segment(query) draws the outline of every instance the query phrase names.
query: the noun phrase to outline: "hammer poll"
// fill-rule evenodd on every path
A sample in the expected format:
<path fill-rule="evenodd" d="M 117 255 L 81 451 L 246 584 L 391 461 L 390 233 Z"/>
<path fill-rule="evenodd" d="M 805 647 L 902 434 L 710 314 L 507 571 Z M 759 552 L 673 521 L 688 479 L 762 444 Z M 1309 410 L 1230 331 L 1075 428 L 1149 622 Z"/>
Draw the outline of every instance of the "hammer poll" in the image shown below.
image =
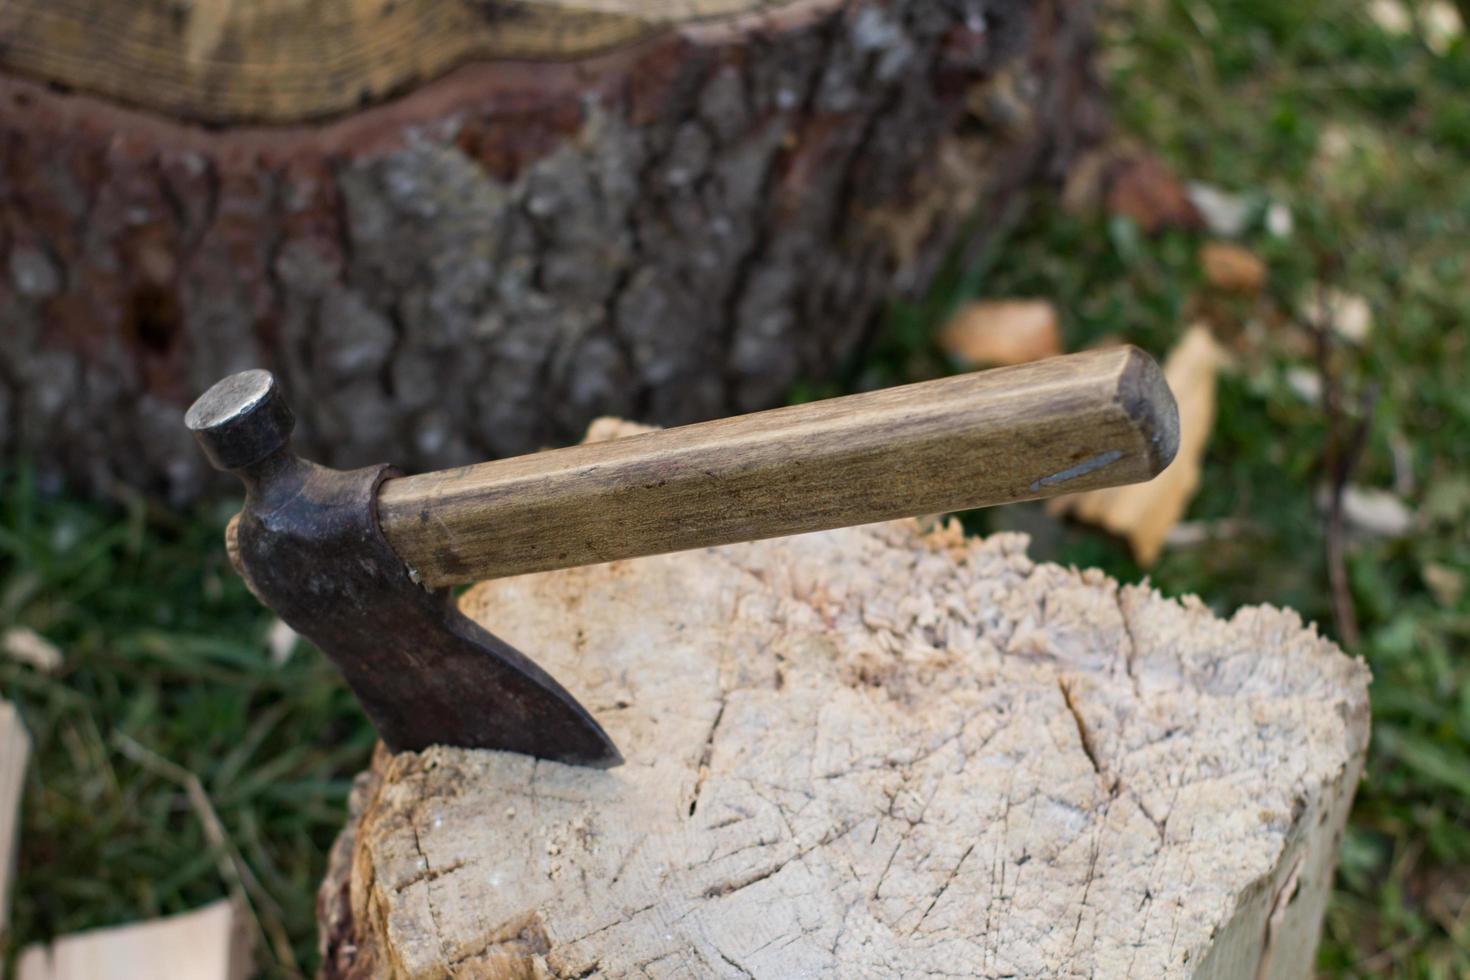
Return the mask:
<path fill-rule="evenodd" d="M 294 418 L 270 372 L 252 369 L 223 379 L 193 403 L 185 419 L 214 467 L 236 473 L 247 487 L 244 507 L 226 534 L 232 561 L 256 596 L 334 661 L 391 751 L 418 750 L 434 744 L 507 750 L 574 764 L 612 766 L 622 757 L 594 717 L 545 671 L 458 611 L 449 586 L 486 579 L 1037 498 L 1149 480 L 1171 462 L 1178 444 L 1177 407 L 1155 360 L 1133 347 L 1120 347 L 822 401 L 408 477 L 384 464 L 341 472 L 298 458 L 288 446 Z"/>

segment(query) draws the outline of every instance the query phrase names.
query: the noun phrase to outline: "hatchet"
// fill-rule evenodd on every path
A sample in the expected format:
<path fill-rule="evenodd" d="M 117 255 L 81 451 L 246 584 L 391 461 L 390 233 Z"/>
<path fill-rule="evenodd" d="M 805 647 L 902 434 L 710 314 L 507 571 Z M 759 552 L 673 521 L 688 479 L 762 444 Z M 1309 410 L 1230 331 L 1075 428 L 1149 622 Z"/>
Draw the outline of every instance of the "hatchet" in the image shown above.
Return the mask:
<path fill-rule="evenodd" d="M 1155 360 L 1133 347 L 1120 347 L 898 387 L 414 476 L 380 465 L 342 472 L 299 458 L 289 448 L 293 416 L 272 374 L 258 369 L 229 376 L 200 396 L 185 419 L 214 467 L 236 473 L 246 485 L 245 505 L 226 533 L 231 559 L 255 595 L 335 662 L 390 750 L 418 750 L 434 744 L 507 750 L 574 764 L 611 766 L 622 757 L 590 712 L 534 662 L 457 611 L 449 586 L 473 581 L 1023 500 L 1147 480 L 1170 464 L 1178 443 L 1177 408 Z"/>

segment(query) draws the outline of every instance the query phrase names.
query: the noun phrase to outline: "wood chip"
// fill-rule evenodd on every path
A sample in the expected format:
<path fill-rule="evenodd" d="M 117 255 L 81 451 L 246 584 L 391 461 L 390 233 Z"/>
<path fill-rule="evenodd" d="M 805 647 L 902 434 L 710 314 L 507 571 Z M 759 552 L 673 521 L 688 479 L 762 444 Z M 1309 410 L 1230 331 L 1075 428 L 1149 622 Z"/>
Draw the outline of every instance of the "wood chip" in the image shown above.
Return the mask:
<path fill-rule="evenodd" d="M 0 941 L 6 936 L 8 926 L 10 885 L 13 875 L 25 770 L 30 752 L 30 739 L 16 711 L 8 702 L 0 701 Z"/>
<path fill-rule="evenodd" d="M 1369 535 L 1388 538 L 1397 538 L 1406 535 L 1414 526 L 1414 515 L 1405 503 L 1393 493 L 1386 490 L 1356 486 L 1348 486 L 1343 489 L 1342 506 L 1343 519 L 1353 528 Z"/>
<path fill-rule="evenodd" d="M 1208 230 L 1213 234 L 1233 239 L 1243 234 L 1248 225 L 1254 205 L 1251 197 L 1243 194 L 1231 193 L 1208 183 L 1193 181 L 1187 184 L 1186 191 L 1190 201 L 1197 209 Z"/>
<path fill-rule="evenodd" d="M 1113 174 L 1107 197 L 1107 209 L 1110 214 L 1130 218 L 1145 234 L 1154 234 L 1169 228 L 1196 229 L 1203 227 L 1202 218 L 1178 177 L 1156 157 L 1144 154 L 1122 161 Z"/>
<path fill-rule="evenodd" d="M 1061 205 L 1067 213 L 1079 216 L 1093 214 L 1101 208 L 1110 169 L 1114 166 L 1116 150 L 1109 146 L 1102 146 L 1083 153 L 1069 168 L 1061 196 Z"/>
<path fill-rule="evenodd" d="M 92 930 L 61 937 L 48 946 L 29 946 L 19 959 L 18 980 L 221 980 L 242 980 L 251 974 L 247 918 L 227 899 L 192 912 L 118 927 Z"/>
<path fill-rule="evenodd" d="M 1371 306 L 1363 296 L 1342 290 L 1311 287 L 1302 303 L 1303 314 L 1309 322 L 1329 327 L 1339 338 L 1354 344 L 1362 344 L 1369 338 L 1373 327 L 1373 318 Z"/>
<path fill-rule="evenodd" d="M 1208 242 L 1200 247 L 1199 260 L 1206 281 L 1215 288 L 1226 291 L 1250 295 L 1258 294 L 1266 282 L 1267 274 L 1265 263 L 1252 252 L 1240 246 L 1224 242 Z"/>
<path fill-rule="evenodd" d="M 1457 604 L 1464 592 L 1466 583 L 1465 576 L 1462 572 L 1450 566 L 1437 563 L 1428 563 L 1420 571 L 1426 585 L 1441 605 L 1451 607 Z"/>
<path fill-rule="evenodd" d="M 1288 388 L 1298 397 L 1309 404 L 1317 404 L 1321 401 L 1323 386 L 1320 373 L 1313 369 L 1298 366 L 1287 370 L 1284 375 L 1284 379 Z"/>
<path fill-rule="evenodd" d="M 281 619 L 275 618 L 267 632 L 266 643 L 272 665 L 279 667 L 289 662 L 300 640 L 299 634 Z"/>
<path fill-rule="evenodd" d="M 1289 237 L 1294 231 L 1294 219 L 1290 208 L 1285 204 L 1279 201 L 1274 201 L 1267 208 L 1265 218 L 1266 229 L 1274 237 L 1280 239 Z"/>
<path fill-rule="evenodd" d="M 1217 373 L 1226 356 L 1205 325 L 1194 325 L 1164 361 L 1164 372 L 1178 404 L 1180 419 L 1180 445 L 1174 462 L 1153 481 L 1058 498 L 1047 505 L 1053 513 L 1070 513 L 1078 519 L 1104 528 L 1127 539 L 1137 561 L 1146 568 L 1154 563 L 1164 547 L 1170 530 L 1183 516 L 1199 484 L 1201 464 L 1214 422 Z"/>
<path fill-rule="evenodd" d="M 63 666 L 63 658 L 61 652 L 55 645 L 32 629 L 22 626 L 7 629 L 0 639 L 0 647 L 9 657 L 34 669 L 47 674 L 54 673 Z"/>
<path fill-rule="evenodd" d="M 657 427 L 624 420 L 619 418 L 604 416 L 593 420 L 590 424 L 583 442 L 590 443 L 600 443 L 654 431 Z"/>
<path fill-rule="evenodd" d="M 1004 299 L 972 302 L 961 309 L 941 330 L 938 342 L 945 351 L 966 366 L 997 365 L 1015 365 L 1062 354 L 1062 344 L 1057 311 L 1049 301 L 1030 299 Z"/>
<path fill-rule="evenodd" d="M 1407 7 L 1399 0 L 1373 0 L 1368 4 L 1367 11 L 1370 19 L 1384 32 L 1395 36 L 1409 34 L 1413 29 L 1413 19 Z"/>
<path fill-rule="evenodd" d="M 1464 32 L 1464 23 L 1459 9 L 1448 0 L 1434 0 L 1421 8 L 1421 19 L 1425 43 L 1436 55 L 1443 56 L 1448 54 L 1456 41 Z"/>
<path fill-rule="evenodd" d="M 1209 521 L 1183 521 L 1171 528 L 1166 537 L 1166 545 L 1171 548 L 1180 547 L 1192 547 L 1224 540 L 1229 540 L 1248 535 L 1259 535 L 1263 530 L 1254 522 L 1248 519 L 1232 518 L 1223 518 Z"/>

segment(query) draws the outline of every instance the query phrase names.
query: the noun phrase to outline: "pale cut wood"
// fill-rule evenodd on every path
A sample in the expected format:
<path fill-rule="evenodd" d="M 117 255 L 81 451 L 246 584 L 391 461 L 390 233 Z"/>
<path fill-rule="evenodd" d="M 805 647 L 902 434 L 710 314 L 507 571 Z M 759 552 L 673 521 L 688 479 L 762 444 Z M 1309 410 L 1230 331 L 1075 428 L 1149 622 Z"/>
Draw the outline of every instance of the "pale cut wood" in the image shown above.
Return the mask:
<path fill-rule="evenodd" d="M 906 521 L 501 580 L 473 588 L 461 602 L 468 614 L 530 651 L 590 707 L 624 750 L 628 763 L 610 772 L 569 767 L 505 753 L 448 749 L 377 758 L 355 787 L 351 821 L 339 841 L 319 901 L 327 978 L 944 977 L 1309 978 L 1336 853 L 1368 740 L 1367 670 L 1288 612 L 1257 606 L 1220 621 L 1198 600 L 1175 601 L 1096 573 L 1031 562 L 1020 535 L 967 540 L 953 524 L 930 531 Z"/>
<path fill-rule="evenodd" d="M 752 16 L 769 22 L 816 16 L 837 5 L 837 0 L 516 0 L 192 0 L 10 0 L 0 5 L 0 69 L 190 119 L 214 122 L 299 122 L 348 111 L 430 80 L 469 60 L 569 60 L 629 45 L 683 25 L 707 33 Z"/>
<path fill-rule="evenodd" d="M 14 872 L 20 824 L 20 809 L 27 763 L 30 752 L 30 739 L 16 710 L 10 703 L 0 700 L 0 942 L 8 932 L 11 883 Z"/>
<path fill-rule="evenodd" d="M 1006 365 L 1022 364 L 1062 354 L 1062 342 L 1057 310 L 1050 301 L 1034 299 L 997 299 L 971 302 L 959 310 L 943 327 L 938 338 L 938 345 L 958 362 L 971 366 Z"/>
<path fill-rule="evenodd" d="M 1230 242 L 1211 241 L 1203 244 L 1199 251 L 1199 261 L 1205 280 L 1212 286 L 1223 291 L 1252 295 L 1259 293 L 1265 285 L 1268 277 L 1268 270 L 1265 262 L 1248 249 Z"/>
<path fill-rule="evenodd" d="M 1126 538 L 1135 558 L 1145 569 L 1158 560 L 1173 526 L 1180 522 L 1200 485 L 1200 472 L 1214 425 L 1214 394 L 1216 375 L 1227 356 L 1207 327 L 1197 324 L 1188 330 L 1164 362 L 1164 373 L 1179 402 L 1179 452 L 1170 467 L 1148 485 L 1117 486 L 1060 498 L 1047 506 L 1055 515 L 1068 513 Z"/>
<path fill-rule="evenodd" d="M 436 586 L 923 514 L 947 512 L 1149 479 L 1172 460 L 1178 437 L 1174 401 L 1155 361 L 1134 347 L 1119 347 L 672 429 L 603 444 L 587 445 L 388 481 L 380 491 L 379 516 L 385 536 L 421 581 Z"/>
<path fill-rule="evenodd" d="M 227 899 L 192 912 L 118 927 L 93 930 L 61 937 L 48 946 L 32 946 L 23 953 L 18 963 L 18 980 L 244 980 L 252 974 L 247 918 Z"/>
<path fill-rule="evenodd" d="M 1048 508 L 1054 513 L 1070 513 L 1081 520 L 1100 526 L 1127 539 L 1137 561 L 1144 567 L 1151 566 L 1161 554 L 1170 530 L 1182 519 L 1199 485 L 1202 465 L 1215 420 L 1216 376 L 1226 356 L 1206 326 L 1197 324 L 1191 327 L 1165 360 L 1164 374 L 1178 401 L 1179 429 L 1178 451 L 1173 463 L 1149 484 L 1106 488 L 1057 499 Z"/>

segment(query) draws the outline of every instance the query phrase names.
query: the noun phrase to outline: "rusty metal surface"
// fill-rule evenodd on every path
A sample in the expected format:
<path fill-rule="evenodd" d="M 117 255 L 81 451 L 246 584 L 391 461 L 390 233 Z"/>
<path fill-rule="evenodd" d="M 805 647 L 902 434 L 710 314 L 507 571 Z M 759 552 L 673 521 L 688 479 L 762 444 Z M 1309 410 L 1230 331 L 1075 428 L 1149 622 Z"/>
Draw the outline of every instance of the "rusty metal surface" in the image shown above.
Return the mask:
<path fill-rule="evenodd" d="M 394 472 L 386 464 L 343 472 L 297 458 L 289 450 L 290 413 L 267 374 L 265 386 L 222 382 L 191 408 L 189 424 L 214 461 L 245 461 L 232 469 L 248 489 L 236 536 L 241 570 L 259 597 L 294 629 L 312 641 L 336 664 L 390 750 L 420 750 L 434 744 L 507 750 L 573 764 L 611 766 L 622 760 L 614 744 L 582 705 L 534 662 L 460 613 L 449 589 L 429 590 L 419 586 L 378 529 L 375 503 L 378 485 Z"/>
<path fill-rule="evenodd" d="M 616 764 L 619 754 L 599 725 L 566 690 L 532 661 L 458 612 L 449 589 L 430 591 L 415 584 L 376 526 L 374 502 L 378 483 L 392 471 L 382 465 L 344 473 L 294 459 L 288 472 L 277 473 L 267 489 L 248 504 L 239 529 L 240 555 L 255 586 L 282 619 L 313 642 L 335 662 L 388 746 L 394 750 L 419 750 L 433 744 L 502 749 L 578 764 Z"/>

